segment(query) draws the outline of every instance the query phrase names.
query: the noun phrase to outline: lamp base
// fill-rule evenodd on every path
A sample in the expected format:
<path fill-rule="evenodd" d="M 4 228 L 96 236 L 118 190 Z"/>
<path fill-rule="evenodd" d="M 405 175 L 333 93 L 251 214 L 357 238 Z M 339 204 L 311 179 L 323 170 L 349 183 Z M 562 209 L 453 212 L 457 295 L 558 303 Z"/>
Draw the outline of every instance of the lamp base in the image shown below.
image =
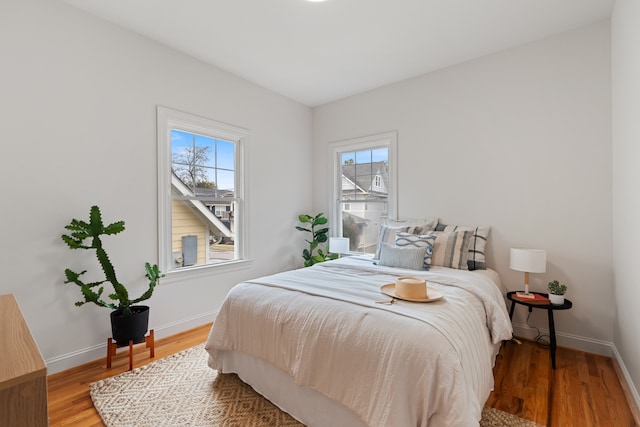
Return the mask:
<path fill-rule="evenodd" d="M 519 298 L 524 299 L 533 299 L 535 298 L 535 294 L 527 292 L 516 292 L 516 296 Z"/>
<path fill-rule="evenodd" d="M 534 299 L 535 295 L 529 292 L 529 288 L 528 273 L 525 273 L 525 277 L 524 292 L 520 292 L 520 291 L 516 292 L 516 296 L 519 298 L 523 299 Z"/>

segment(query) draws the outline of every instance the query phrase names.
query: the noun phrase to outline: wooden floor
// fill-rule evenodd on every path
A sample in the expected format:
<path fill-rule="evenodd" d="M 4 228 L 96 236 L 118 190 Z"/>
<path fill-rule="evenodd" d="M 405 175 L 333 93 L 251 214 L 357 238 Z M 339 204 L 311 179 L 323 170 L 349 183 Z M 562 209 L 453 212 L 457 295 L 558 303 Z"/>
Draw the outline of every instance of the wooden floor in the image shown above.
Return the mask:
<path fill-rule="evenodd" d="M 512 342 L 506 343 L 501 350 L 494 369 L 496 385 L 495 390 L 488 399 L 487 405 L 534 421 L 541 425 L 563 427 L 567 426 L 628 427 L 636 426 L 610 358 L 585 353 L 561 348 L 557 350 L 555 372 L 551 368 L 548 350 L 524 340 L 520 346 Z M 125 349 L 121 349 L 113 361 L 112 368 L 107 369 L 105 359 L 94 362 L 52 375 L 48 379 L 50 426 L 104 426 L 92 404 L 89 394 L 89 383 L 124 372 L 128 369 L 128 359 Z M 204 342 L 212 325 L 208 324 L 175 336 L 156 341 L 155 360 Z M 134 351 L 134 367 L 141 366 L 150 362 L 148 349 L 139 345 Z"/>
<path fill-rule="evenodd" d="M 556 370 L 552 369 L 548 349 L 539 346 L 533 342 L 523 340 L 520 346 L 512 341 L 504 344 L 497 358 L 494 370 L 495 388 L 485 405 L 534 421 L 542 425 L 558 427 L 570 426 L 591 427 L 632 427 L 637 426 L 612 362 L 611 358 L 559 347 L 556 352 Z"/>

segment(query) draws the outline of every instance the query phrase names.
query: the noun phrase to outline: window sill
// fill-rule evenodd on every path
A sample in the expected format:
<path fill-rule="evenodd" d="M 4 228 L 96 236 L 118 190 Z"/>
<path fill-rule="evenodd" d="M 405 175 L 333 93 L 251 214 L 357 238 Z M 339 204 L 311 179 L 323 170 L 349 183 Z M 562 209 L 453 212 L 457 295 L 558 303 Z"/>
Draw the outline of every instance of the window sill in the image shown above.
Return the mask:
<path fill-rule="evenodd" d="M 164 278 L 160 279 L 160 284 L 169 284 L 184 280 L 195 279 L 206 277 L 210 277 L 215 274 L 221 274 L 248 269 L 251 265 L 251 260 L 239 260 L 217 264 L 213 264 L 191 267 L 178 270 L 174 270 L 166 273 Z"/>

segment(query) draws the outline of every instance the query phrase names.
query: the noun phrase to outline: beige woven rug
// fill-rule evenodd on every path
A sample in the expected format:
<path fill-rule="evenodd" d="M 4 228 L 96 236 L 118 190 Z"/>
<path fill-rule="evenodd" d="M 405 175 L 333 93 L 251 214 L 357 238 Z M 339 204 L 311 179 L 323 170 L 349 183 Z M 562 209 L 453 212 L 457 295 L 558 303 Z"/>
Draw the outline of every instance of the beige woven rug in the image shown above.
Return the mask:
<path fill-rule="evenodd" d="M 90 393 L 94 404 L 107 427 L 172 427 L 179 426 L 270 427 L 303 426 L 298 422 L 280 410 L 245 384 L 236 375 L 219 375 L 207 366 L 207 355 L 203 344 L 125 373 L 90 384 Z M 491 408 L 485 408 L 482 415 L 481 427 L 539 427 L 537 424 Z"/>

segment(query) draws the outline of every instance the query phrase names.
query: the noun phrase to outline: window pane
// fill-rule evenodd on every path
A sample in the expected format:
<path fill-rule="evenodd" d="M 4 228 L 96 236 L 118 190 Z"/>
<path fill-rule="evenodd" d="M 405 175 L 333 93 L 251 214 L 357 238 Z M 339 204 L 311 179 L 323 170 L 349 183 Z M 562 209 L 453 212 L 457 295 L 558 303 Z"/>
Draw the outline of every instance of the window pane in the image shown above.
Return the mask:
<path fill-rule="evenodd" d="M 215 167 L 215 139 L 208 137 L 199 135 L 195 135 L 194 158 L 194 165 L 202 167 L 206 166 L 211 167 Z"/>
<path fill-rule="evenodd" d="M 234 143 L 222 140 L 217 140 L 216 153 L 216 164 L 217 168 L 231 170 L 235 170 L 234 149 Z"/>
<path fill-rule="evenodd" d="M 195 195 L 199 197 L 215 197 L 216 183 L 216 170 L 212 168 L 204 167 L 197 167 L 198 172 L 196 186 Z"/>
<path fill-rule="evenodd" d="M 362 151 L 359 151 L 355 153 L 355 162 L 358 163 L 370 163 L 371 161 L 371 150 L 366 150 Z"/>
<path fill-rule="evenodd" d="M 379 149 L 375 149 L 371 150 L 372 162 L 381 162 L 388 163 L 388 149 L 386 148 L 377 148 Z"/>
<path fill-rule="evenodd" d="M 368 201 L 346 204 L 342 204 L 342 236 L 350 238 L 350 250 L 356 252 L 375 253 L 378 239 L 379 225 L 382 220 L 387 214 L 387 202 L 374 202 Z"/>
<path fill-rule="evenodd" d="M 356 170 L 354 160 L 355 156 L 343 156 L 342 167 L 342 188 L 341 186 L 342 199 L 355 199 L 356 195 L 356 176 L 355 178 Z"/>
<path fill-rule="evenodd" d="M 185 149 L 190 148 L 193 144 L 192 139 L 192 135 L 175 129 L 171 131 L 171 148 L 172 158 L 175 163 L 176 157 L 182 155 L 185 151 Z"/>
<path fill-rule="evenodd" d="M 219 197 L 234 197 L 235 193 L 235 174 L 233 171 L 221 170 L 217 170 L 217 187 L 219 191 Z"/>
<path fill-rule="evenodd" d="M 209 249 L 209 257 L 211 263 L 221 262 L 235 259 L 235 239 L 234 241 L 235 232 L 234 228 L 235 222 L 233 206 L 233 202 L 225 203 L 217 203 L 209 207 L 223 226 L 214 227 L 210 230 Z M 232 236 L 228 236 L 229 232 Z"/>
<path fill-rule="evenodd" d="M 350 152 L 346 153 L 341 153 L 341 164 L 347 165 L 350 164 L 354 164 L 355 162 L 355 152 Z"/>

